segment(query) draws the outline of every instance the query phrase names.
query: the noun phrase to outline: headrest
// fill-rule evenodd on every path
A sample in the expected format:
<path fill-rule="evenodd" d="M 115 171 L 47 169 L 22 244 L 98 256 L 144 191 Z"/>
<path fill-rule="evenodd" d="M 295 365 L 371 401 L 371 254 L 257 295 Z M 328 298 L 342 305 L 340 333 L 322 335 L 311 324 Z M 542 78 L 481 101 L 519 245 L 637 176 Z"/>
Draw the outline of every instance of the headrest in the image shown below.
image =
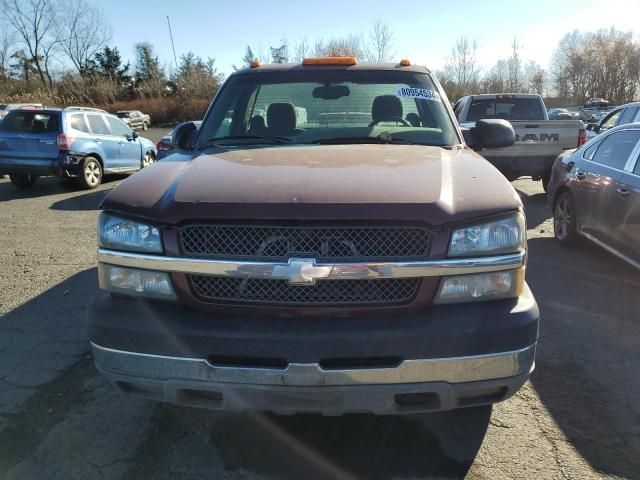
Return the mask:
<path fill-rule="evenodd" d="M 267 112 L 267 123 L 269 130 L 280 135 L 289 135 L 293 133 L 296 127 L 296 112 L 293 104 L 289 103 L 273 103 L 269 105 Z"/>
<path fill-rule="evenodd" d="M 399 98 L 393 95 L 381 95 L 383 96 L 378 96 L 374 99 L 372 107 L 372 117 L 374 122 L 389 121 L 397 120 L 398 118 L 402 118 L 403 114 L 403 110 L 401 102 Z"/>

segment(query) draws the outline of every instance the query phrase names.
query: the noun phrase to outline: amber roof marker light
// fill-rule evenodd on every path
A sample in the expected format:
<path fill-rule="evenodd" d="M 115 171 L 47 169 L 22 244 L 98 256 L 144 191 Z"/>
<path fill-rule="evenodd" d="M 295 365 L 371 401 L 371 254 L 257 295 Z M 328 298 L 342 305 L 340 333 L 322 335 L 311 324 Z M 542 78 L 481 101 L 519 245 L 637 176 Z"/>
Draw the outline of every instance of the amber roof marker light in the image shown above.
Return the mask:
<path fill-rule="evenodd" d="M 405 58 L 401 60 L 400 61 L 400 66 L 406 67 L 411 66 L 411 61 Z"/>
<path fill-rule="evenodd" d="M 305 58 L 302 63 L 302 64 L 306 66 L 321 65 L 356 65 L 357 61 L 355 57 L 320 57 L 318 58 Z"/>
<path fill-rule="evenodd" d="M 257 60 L 253 60 L 255 61 L 250 62 L 250 68 L 256 68 L 261 66 L 261 62 Z"/>

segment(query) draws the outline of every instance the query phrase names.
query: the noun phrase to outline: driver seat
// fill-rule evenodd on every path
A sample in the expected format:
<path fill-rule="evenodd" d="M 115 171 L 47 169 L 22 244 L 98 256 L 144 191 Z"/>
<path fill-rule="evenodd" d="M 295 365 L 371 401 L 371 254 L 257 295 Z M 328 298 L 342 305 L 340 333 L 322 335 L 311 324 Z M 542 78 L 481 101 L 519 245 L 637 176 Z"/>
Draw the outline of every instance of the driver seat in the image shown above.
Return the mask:
<path fill-rule="evenodd" d="M 368 127 L 372 127 L 381 122 L 395 122 L 402 121 L 403 117 L 403 109 L 401 101 L 397 96 L 391 95 L 382 95 L 374 98 L 372 106 L 372 118 L 373 120 Z"/>

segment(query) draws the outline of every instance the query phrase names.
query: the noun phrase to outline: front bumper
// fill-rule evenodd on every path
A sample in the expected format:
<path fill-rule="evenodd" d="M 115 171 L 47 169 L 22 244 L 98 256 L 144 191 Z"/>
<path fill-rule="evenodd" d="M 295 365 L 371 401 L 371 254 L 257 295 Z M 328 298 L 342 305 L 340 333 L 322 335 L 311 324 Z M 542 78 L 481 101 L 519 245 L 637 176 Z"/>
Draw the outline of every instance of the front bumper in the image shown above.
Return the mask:
<path fill-rule="evenodd" d="M 175 303 L 152 302 L 114 297 L 103 291 L 97 291 L 88 309 L 89 334 L 98 369 L 117 384 L 123 391 L 178 404 L 226 410 L 260 410 L 281 413 L 312 412 L 334 415 L 351 412 L 400 413 L 442 410 L 497 402 L 509 397 L 520 388 L 533 368 L 538 329 L 539 310 L 530 289 L 526 286 L 520 298 L 487 302 L 433 306 L 420 313 L 374 317 L 262 317 L 194 311 Z"/>
<path fill-rule="evenodd" d="M 402 361 L 397 367 L 342 370 L 326 370 L 317 364 L 290 364 L 283 369 L 214 366 L 205 359 L 151 355 L 110 349 L 91 344 L 97 368 L 123 391 L 148 398 L 187 406 L 230 411 L 270 411 L 278 414 L 319 413 L 326 415 L 340 415 L 349 413 L 400 414 L 438 411 L 489 404 L 504 400 L 514 394 L 524 383 L 534 368 L 535 344 L 521 350 L 487 355 Z"/>

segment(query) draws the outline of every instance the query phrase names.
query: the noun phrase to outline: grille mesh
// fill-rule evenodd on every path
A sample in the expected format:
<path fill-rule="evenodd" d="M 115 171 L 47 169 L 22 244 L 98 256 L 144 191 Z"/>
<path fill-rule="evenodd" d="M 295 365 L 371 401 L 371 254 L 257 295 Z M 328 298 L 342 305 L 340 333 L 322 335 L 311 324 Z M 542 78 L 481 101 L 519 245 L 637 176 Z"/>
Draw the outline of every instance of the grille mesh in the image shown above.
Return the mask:
<path fill-rule="evenodd" d="M 181 228 L 181 239 L 183 254 L 191 256 L 225 258 L 247 258 L 259 260 L 285 260 L 293 256 L 309 256 L 320 262 L 335 261 L 393 260 L 427 258 L 429 243 L 429 232 L 426 228 L 410 227 L 350 227 L 330 226 L 324 227 L 289 226 L 193 225 Z"/>
<path fill-rule="evenodd" d="M 195 295 L 208 302 L 289 305 L 358 305 L 383 304 L 389 305 L 407 303 L 413 299 L 420 284 L 420 279 L 411 278 L 401 279 L 391 279 L 320 281 L 308 286 L 293 286 L 286 280 L 258 279 L 248 279 L 192 275 L 191 281 Z"/>

